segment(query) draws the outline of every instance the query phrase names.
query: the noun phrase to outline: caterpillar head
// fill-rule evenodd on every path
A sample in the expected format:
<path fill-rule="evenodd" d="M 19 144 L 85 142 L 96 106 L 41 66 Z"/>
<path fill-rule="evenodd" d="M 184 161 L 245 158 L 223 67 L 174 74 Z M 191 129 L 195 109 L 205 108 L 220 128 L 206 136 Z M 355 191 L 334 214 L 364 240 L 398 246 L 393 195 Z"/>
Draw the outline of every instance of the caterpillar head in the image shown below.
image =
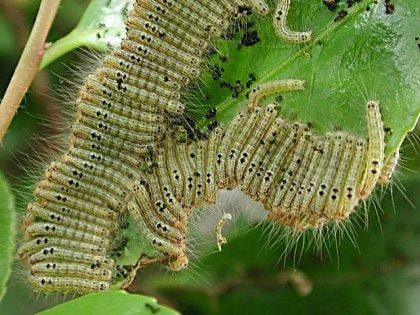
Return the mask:
<path fill-rule="evenodd" d="M 185 255 L 180 255 L 173 258 L 172 259 L 167 265 L 170 270 L 175 271 L 179 271 L 183 269 L 187 268 L 189 260 L 188 259 Z"/>

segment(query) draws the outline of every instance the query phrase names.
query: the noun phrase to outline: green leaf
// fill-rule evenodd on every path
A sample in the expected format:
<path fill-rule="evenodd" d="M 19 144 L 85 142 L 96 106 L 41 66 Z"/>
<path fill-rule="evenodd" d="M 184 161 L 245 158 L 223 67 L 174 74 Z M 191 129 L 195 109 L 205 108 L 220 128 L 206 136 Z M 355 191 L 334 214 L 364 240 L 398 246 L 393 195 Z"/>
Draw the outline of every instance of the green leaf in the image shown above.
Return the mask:
<path fill-rule="evenodd" d="M 14 206 L 14 199 L 9 187 L 4 177 L 0 172 L 0 245 L 0 302 L 6 291 L 6 284 L 9 278 L 11 271 L 11 267 L 14 259 L 16 227 L 15 226 L 16 217 Z"/>
<path fill-rule="evenodd" d="M 282 94 L 281 115 L 313 124 L 315 129 L 320 132 L 332 131 L 337 128 L 359 135 L 366 135 L 365 102 L 373 99 L 381 101 L 381 110 L 385 126 L 392 129 L 392 135 L 387 138 L 387 155 L 396 150 L 406 135 L 416 124 L 420 111 L 420 71 L 418 39 L 420 26 L 420 12 L 417 0 L 394 0 L 395 10 L 393 14 L 386 14 L 383 1 L 352 1 L 357 3 L 348 8 L 349 1 L 341 1 L 337 12 L 330 12 L 322 1 L 294 0 L 292 4 L 288 19 L 291 29 L 301 31 L 314 29 L 314 38 L 310 43 L 303 45 L 287 44 L 275 35 L 271 15 L 267 17 L 251 17 L 248 22 L 255 24 L 247 27 L 247 32 L 256 31 L 261 41 L 251 47 L 238 47 L 241 37 L 246 35 L 246 31 L 240 30 L 232 41 L 219 40 L 217 52 L 209 61 L 210 69 L 217 67 L 222 71 L 221 79 L 213 80 L 211 70 L 206 70 L 202 82 L 193 95 L 188 97 L 190 111 L 202 130 L 212 121 L 205 118 L 205 113 L 214 106 L 217 110 L 216 120 L 226 126 L 237 112 L 244 109 L 246 105 L 246 93 L 259 84 L 275 80 L 291 78 L 306 80 L 306 90 L 302 92 L 290 92 Z M 236 99 L 230 89 L 219 85 L 224 82 L 243 89 Z M 349 15 L 337 22 L 333 22 L 339 10 L 346 10 Z M 257 79 L 250 88 L 245 88 L 250 73 L 254 73 Z M 220 56 L 227 57 L 227 61 L 222 62 Z M 272 13 L 274 10 L 273 0 L 271 1 Z"/>
<path fill-rule="evenodd" d="M 79 23 L 69 34 L 52 44 L 46 51 L 40 67 L 42 69 L 63 55 L 79 47 L 86 47 L 100 51 L 105 51 L 118 45 L 122 36 L 125 32 L 123 21 L 127 11 L 131 6 L 134 0 L 92 0 L 83 15 Z"/>
<path fill-rule="evenodd" d="M 39 315 L 67 315 L 65 314 L 72 315 L 76 314 L 79 315 L 112 315 L 116 314 L 123 315 L 145 315 L 149 314 L 170 315 L 180 314 L 179 313 L 167 307 L 157 304 L 157 301 L 153 298 L 140 295 L 129 294 L 123 291 L 108 291 L 108 292 L 89 294 L 71 301 L 59 305 L 39 313 Z"/>

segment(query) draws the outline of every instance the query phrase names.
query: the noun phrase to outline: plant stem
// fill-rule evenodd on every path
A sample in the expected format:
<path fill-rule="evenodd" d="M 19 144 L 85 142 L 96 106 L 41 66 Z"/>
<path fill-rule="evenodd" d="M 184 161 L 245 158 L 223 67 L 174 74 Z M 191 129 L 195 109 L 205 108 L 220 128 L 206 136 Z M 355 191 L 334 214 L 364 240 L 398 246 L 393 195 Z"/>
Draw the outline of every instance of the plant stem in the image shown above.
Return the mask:
<path fill-rule="evenodd" d="M 40 63 L 45 51 L 45 44 L 46 38 L 53 22 L 61 0 L 42 0 L 35 22 L 28 40 L 11 80 L 2 100 L 0 104 L 0 142 L 2 141 L 19 106 L 28 88 L 38 72 Z"/>

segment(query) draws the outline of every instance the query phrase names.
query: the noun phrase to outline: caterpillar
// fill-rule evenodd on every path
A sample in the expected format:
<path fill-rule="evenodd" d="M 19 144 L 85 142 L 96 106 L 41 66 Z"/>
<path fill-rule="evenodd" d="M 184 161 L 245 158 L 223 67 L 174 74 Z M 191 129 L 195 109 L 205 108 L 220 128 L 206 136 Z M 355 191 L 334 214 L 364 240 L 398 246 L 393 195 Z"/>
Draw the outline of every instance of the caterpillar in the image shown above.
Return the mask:
<path fill-rule="evenodd" d="M 105 58 L 95 73 L 88 76 L 76 99 L 76 113 L 68 148 L 60 158 L 47 167 L 43 179 L 35 189 L 35 200 L 28 205 L 28 211 L 23 221 L 23 241 L 19 251 L 20 258 L 28 267 L 30 284 L 37 290 L 45 292 L 63 291 L 88 292 L 110 289 L 118 273 L 113 254 L 118 246 L 116 239 L 120 231 L 121 217 L 128 213 L 138 227 L 139 231 L 156 250 L 158 258 L 174 271 L 187 267 L 186 240 L 189 213 L 205 203 L 215 203 L 218 189 L 241 187 L 246 194 L 263 203 L 271 220 L 298 230 L 320 227 L 327 222 L 347 218 L 359 201 L 369 196 L 383 169 L 383 131 L 378 102 L 368 102 L 367 110 L 369 136 L 367 140 L 336 132 L 325 136 L 314 134 L 306 124 L 288 121 L 277 115 L 276 105 L 271 104 L 265 108 L 260 106 L 261 98 L 280 91 L 303 89 L 303 81 L 293 80 L 272 82 L 255 89 L 251 95 L 247 111 L 238 115 L 227 129 L 215 128 L 206 139 L 191 141 L 183 128 L 171 128 L 171 118 L 184 115 L 185 105 L 180 101 L 189 84 L 200 77 L 206 61 L 206 52 L 233 21 L 255 10 L 264 15 L 269 12 L 265 2 L 256 0 L 214 1 L 137 0 L 126 19 L 127 35 L 117 50 Z M 289 1 L 278 1 L 284 15 L 279 31 L 294 36 L 285 25 Z M 294 42 L 302 42 L 309 38 L 295 37 Z M 387 168 L 384 176 L 389 177 L 393 169 Z M 216 233 L 223 244 L 220 228 Z"/>

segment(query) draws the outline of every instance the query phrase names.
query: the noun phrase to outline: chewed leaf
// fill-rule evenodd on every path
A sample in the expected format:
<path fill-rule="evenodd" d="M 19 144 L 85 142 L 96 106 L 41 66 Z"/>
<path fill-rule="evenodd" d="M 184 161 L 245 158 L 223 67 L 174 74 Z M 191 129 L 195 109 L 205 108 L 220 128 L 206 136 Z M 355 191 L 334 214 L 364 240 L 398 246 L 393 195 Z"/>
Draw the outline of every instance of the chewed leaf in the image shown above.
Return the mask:
<path fill-rule="evenodd" d="M 0 232 L 1 230 L 0 239 L 0 288 L 0 300 L 1 300 L 6 290 L 6 285 L 11 271 L 11 267 L 14 257 L 16 228 L 15 230 L 15 220 L 14 201 L 13 196 L 2 174 L 0 172 Z"/>
<path fill-rule="evenodd" d="M 305 80 L 305 91 L 284 93 L 276 100 L 281 108 L 281 114 L 303 122 L 310 122 L 318 131 L 323 132 L 339 129 L 359 135 L 366 135 L 366 121 L 364 117 L 364 106 L 367 100 L 376 100 L 380 102 L 385 127 L 388 132 L 386 156 L 397 150 L 406 135 L 414 126 L 419 116 L 420 66 L 418 62 L 418 12 L 415 1 L 393 1 L 395 8 L 392 14 L 387 13 L 383 2 L 363 1 L 349 6 L 343 1 L 333 13 L 320 1 L 292 1 L 288 21 L 290 29 L 302 31 L 313 30 L 313 39 L 309 43 L 298 45 L 285 43 L 276 36 L 273 24 L 274 1 L 271 1 L 271 14 L 266 17 L 251 17 L 246 24 L 246 30 L 233 31 L 233 40 L 219 40 L 217 52 L 209 61 L 209 66 L 199 87 L 191 98 L 189 109 L 201 129 L 206 129 L 215 120 L 226 127 L 237 112 L 245 107 L 247 94 L 258 85 L 275 80 L 291 78 Z M 210 111 L 218 113 L 213 117 L 207 116 Z"/>
<path fill-rule="evenodd" d="M 161 305 L 153 298 L 140 295 L 129 294 L 123 291 L 110 291 L 101 293 L 87 295 L 44 311 L 37 314 L 42 315 L 51 315 L 58 314 L 62 315 L 71 314 L 85 315 L 96 314 L 100 314 L 104 315 L 111 314 L 132 315 L 137 314 L 151 314 L 172 315 L 179 314 L 179 313 L 167 307 Z"/>
<path fill-rule="evenodd" d="M 120 43 L 121 39 L 125 32 L 124 27 L 124 19 L 129 8 L 130 8 L 134 0 L 92 0 L 82 17 L 79 23 L 70 33 L 53 44 L 47 49 L 40 67 L 44 68 L 49 64 L 63 55 L 74 49 L 81 47 L 87 47 L 101 51 L 105 51 L 110 48 L 116 47 Z"/>

